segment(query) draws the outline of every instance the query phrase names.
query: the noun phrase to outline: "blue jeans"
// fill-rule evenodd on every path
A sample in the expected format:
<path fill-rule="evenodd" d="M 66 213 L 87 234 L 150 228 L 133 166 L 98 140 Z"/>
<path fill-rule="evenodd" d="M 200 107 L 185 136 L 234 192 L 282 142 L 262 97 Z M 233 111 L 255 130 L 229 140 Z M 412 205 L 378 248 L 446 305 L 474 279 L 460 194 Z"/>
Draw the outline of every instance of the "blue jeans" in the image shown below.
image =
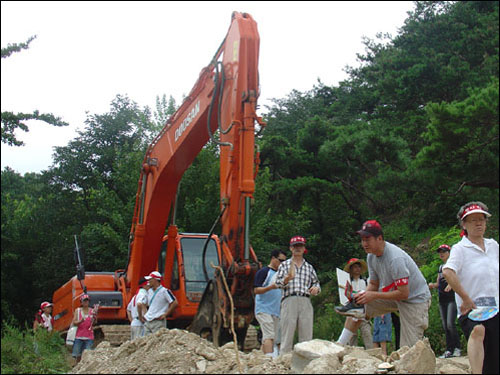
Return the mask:
<path fill-rule="evenodd" d="M 89 340 L 75 339 L 73 346 L 72 356 L 75 357 L 81 357 L 83 351 L 87 349 L 92 349 L 93 344 L 95 340 Z"/>
<path fill-rule="evenodd" d="M 454 300 L 449 302 L 439 302 L 439 309 L 442 321 L 442 325 L 446 335 L 446 350 L 447 350 L 453 353 L 454 349 L 456 348 L 460 349 L 460 340 L 457 329 L 455 324 L 455 320 L 457 315 L 457 307 Z"/>

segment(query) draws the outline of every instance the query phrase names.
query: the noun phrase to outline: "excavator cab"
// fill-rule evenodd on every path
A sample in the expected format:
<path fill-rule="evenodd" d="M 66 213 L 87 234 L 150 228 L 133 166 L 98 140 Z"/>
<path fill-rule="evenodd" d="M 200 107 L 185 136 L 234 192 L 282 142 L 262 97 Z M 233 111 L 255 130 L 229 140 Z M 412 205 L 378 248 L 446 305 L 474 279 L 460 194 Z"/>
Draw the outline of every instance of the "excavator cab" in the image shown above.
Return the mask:
<path fill-rule="evenodd" d="M 179 233 L 176 237 L 172 239 L 175 243 L 175 248 L 167 246 L 169 240 L 168 235 L 164 237 L 163 243 L 158 262 L 158 270 L 164 276 L 163 281 L 164 286 L 170 289 L 178 301 L 179 304 L 172 315 L 168 318 L 169 322 L 169 327 L 186 328 L 192 320 L 198 308 L 198 306 L 209 280 L 213 279 L 215 275 L 215 269 L 210 265 L 218 266 L 220 263 L 220 245 L 218 237 L 213 234 L 207 243 L 208 234 L 188 233 Z M 169 248 L 174 250 L 169 253 Z"/>

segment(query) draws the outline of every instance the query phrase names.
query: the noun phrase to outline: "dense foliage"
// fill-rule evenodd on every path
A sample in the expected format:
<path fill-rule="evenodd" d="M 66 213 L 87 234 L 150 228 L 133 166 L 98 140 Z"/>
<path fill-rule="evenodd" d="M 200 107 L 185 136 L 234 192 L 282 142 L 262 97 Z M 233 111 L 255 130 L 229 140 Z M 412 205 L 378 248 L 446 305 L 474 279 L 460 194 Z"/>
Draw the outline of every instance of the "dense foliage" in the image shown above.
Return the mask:
<path fill-rule="evenodd" d="M 365 40 L 366 52 L 359 55 L 360 66 L 347 68 L 350 77 L 336 86 L 329 87 L 319 82 L 308 92 L 292 91 L 287 97 L 276 99 L 264 115 L 267 126 L 258 139 L 261 161 L 251 219 L 251 243 L 265 265 L 273 248 L 286 249 L 290 236 L 300 234 L 307 237 L 308 259 L 317 269 L 322 283 L 332 285 L 317 303 L 315 336 L 330 339 L 339 334 L 342 321 L 331 310 L 337 301 L 334 283 L 336 266 L 342 268 L 350 257 L 365 257 L 355 233 L 365 219 L 376 219 L 381 222 L 387 239 L 407 250 L 418 263 L 428 281 L 434 281 L 439 263 L 434 250 L 439 242 L 457 242 L 456 213 L 464 202 L 481 199 L 492 211 L 487 236 L 498 239 L 499 138 L 498 125 L 498 2 L 473 1 L 461 2 L 416 2 L 397 37 L 383 36 Z M 40 301 L 51 299 L 52 292 L 74 274 L 73 235 L 78 234 L 86 254 L 86 269 L 92 271 L 111 271 L 124 267 L 127 255 L 128 238 L 140 168 L 146 147 L 165 119 L 175 108 L 175 102 L 160 99 L 153 119 L 149 109 L 141 109 L 128 97 L 116 96 L 108 113 L 89 115 L 84 130 L 66 146 L 55 149 L 53 166 L 46 171 L 21 175 L 9 168 L 2 170 L 2 294 L 1 299 L 2 319 L 13 318 L 19 323 L 30 320 Z M 182 179 L 177 216 L 180 230 L 207 233 L 218 214 L 218 151 L 216 145 L 207 145 Z M 436 349 L 443 346 L 436 311 L 431 310 L 431 342 Z"/>
<path fill-rule="evenodd" d="M 18 328 L 5 322 L 2 327 L 1 346 L 1 353 L 2 357 L 1 366 L 1 373 L 4 374 L 63 374 L 68 372 L 71 368 L 71 357 L 65 345 L 64 341 L 57 332 L 48 332 L 44 329 L 39 329 L 35 331 L 27 330 L 22 331 Z"/>

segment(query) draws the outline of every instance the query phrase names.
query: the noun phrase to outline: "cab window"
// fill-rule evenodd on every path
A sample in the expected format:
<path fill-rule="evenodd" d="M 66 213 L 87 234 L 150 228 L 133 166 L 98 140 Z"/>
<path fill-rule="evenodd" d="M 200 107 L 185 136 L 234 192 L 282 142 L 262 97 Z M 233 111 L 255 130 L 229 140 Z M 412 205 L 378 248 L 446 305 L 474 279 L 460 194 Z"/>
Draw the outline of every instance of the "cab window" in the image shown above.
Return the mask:
<path fill-rule="evenodd" d="M 207 284 L 203 270 L 203 248 L 207 238 L 193 238 L 185 237 L 181 239 L 181 244 L 184 267 L 186 295 L 187 294 L 189 300 L 201 300 L 201 296 Z M 216 270 L 210 266 L 212 262 L 216 267 L 219 263 L 215 240 L 210 239 L 207 248 L 205 256 L 205 266 L 208 278 L 213 279 Z"/>

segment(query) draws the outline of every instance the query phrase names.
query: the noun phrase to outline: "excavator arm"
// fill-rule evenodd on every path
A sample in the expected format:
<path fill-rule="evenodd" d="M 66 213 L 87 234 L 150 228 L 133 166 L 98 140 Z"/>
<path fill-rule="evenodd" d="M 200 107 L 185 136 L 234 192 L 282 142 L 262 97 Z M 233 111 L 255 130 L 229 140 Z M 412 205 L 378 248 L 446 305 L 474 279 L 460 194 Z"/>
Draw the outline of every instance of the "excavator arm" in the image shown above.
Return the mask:
<path fill-rule="evenodd" d="M 254 274 L 259 267 L 257 259 L 249 243 L 249 219 L 250 203 L 254 193 L 258 159 L 254 142 L 256 122 L 263 126 L 263 122 L 256 114 L 256 107 L 259 90 L 258 72 L 259 38 L 256 23 L 249 14 L 234 12 L 227 35 L 208 66 L 202 70 L 195 85 L 178 110 L 171 116 L 162 130 L 148 148 L 143 162 L 136 199 L 136 203 L 130 235 L 129 256 L 127 267 L 118 281 L 119 288 L 128 295 L 127 301 L 135 293 L 140 278 L 155 269 L 162 245 L 162 241 L 181 178 L 206 143 L 211 140 L 220 144 L 220 180 L 222 268 L 230 286 L 236 310 L 242 312 L 235 317 L 239 327 L 246 327 L 253 318 L 253 297 L 251 293 Z M 228 296 L 223 289 L 219 274 L 211 284 L 218 292 L 213 306 L 224 321 L 224 326 L 228 326 L 229 307 Z"/>

